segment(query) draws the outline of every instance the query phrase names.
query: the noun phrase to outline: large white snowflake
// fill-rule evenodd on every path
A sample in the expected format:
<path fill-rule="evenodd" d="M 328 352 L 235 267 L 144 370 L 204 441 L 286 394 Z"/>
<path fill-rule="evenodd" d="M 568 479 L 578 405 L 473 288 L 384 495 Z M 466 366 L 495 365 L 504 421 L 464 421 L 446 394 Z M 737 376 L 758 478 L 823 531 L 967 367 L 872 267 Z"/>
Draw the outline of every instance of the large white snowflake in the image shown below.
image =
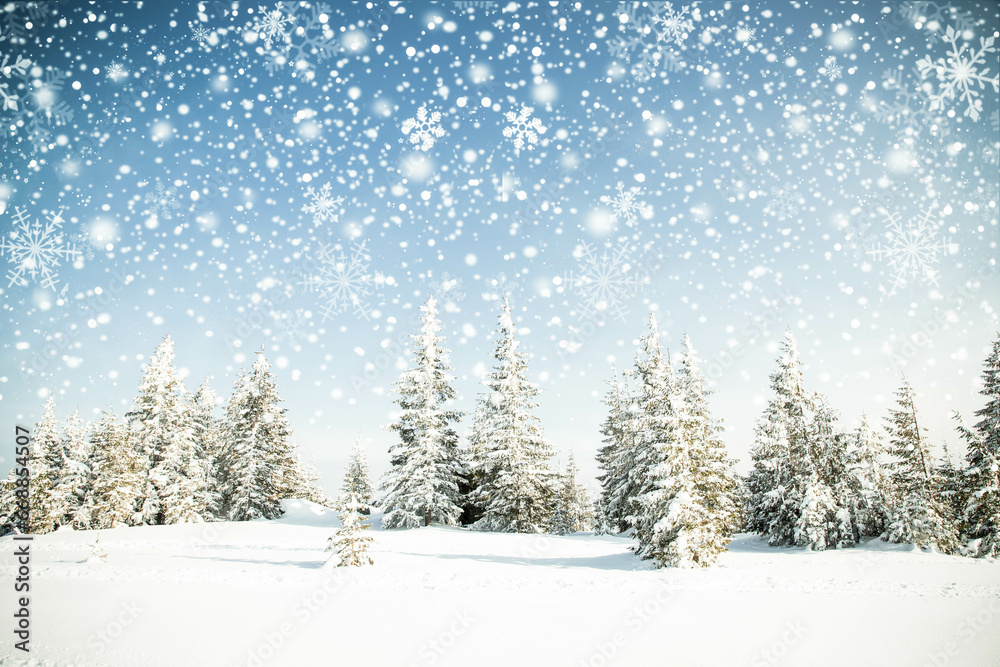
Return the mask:
<path fill-rule="evenodd" d="M 504 114 L 509 125 L 503 129 L 503 136 L 512 139 L 515 148 L 518 152 L 526 146 L 529 151 L 538 143 L 540 134 L 544 134 L 546 130 L 539 119 L 531 117 L 534 109 L 523 104 L 518 112 L 508 111 Z"/>
<path fill-rule="evenodd" d="M 837 61 L 836 56 L 828 56 L 824 61 L 824 65 L 819 69 L 820 73 L 828 77 L 829 81 L 832 82 L 841 77 L 842 75 L 843 66 L 838 64 Z"/>
<path fill-rule="evenodd" d="M 694 28 L 694 23 L 688 15 L 689 7 L 684 5 L 678 12 L 670 2 L 653 2 L 652 6 L 653 10 L 652 23 L 659 28 L 657 32 L 657 40 L 681 46 Z"/>
<path fill-rule="evenodd" d="M 950 239 L 938 238 L 939 225 L 933 210 L 924 210 L 916 220 L 903 222 L 899 213 L 887 213 L 885 219 L 886 229 L 882 240 L 868 251 L 868 255 L 877 260 L 887 262 L 891 272 L 889 296 L 895 294 L 898 290 L 918 281 L 928 285 L 938 285 L 939 274 L 936 267 L 943 255 L 950 251 L 952 245 Z"/>
<path fill-rule="evenodd" d="M 111 64 L 105 67 L 106 77 L 116 83 L 128 76 L 128 73 L 123 64 L 118 62 L 112 62 Z"/>
<path fill-rule="evenodd" d="M 17 94 L 11 91 L 9 87 L 9 80 L 13 78 L 15 74 L 21 75 L 25 75 L 32 62 L 18 55 L 17 55 L 12 63 L 9 55 L 3 55 L 0 61 L 0 75 L 8 81 L 7 83 L 0 79 L 0 110 L 5 111 L 17 111 L 19 108 L 19 98 Z"/>
<path fill-rule="evenodd" d="M 649 276 L 633 257 L 634 248 L 624 242 L 614 246 L 608 245 L 601 249 L 583 241 L 576 254 L 579 272 L 567 275 L 562 281 L 581 298 L 580 318 L 584 319 L 604 314 L 624 320 L 627 313 L 626 301 L 636 295 L 650 280 Z"/>
<path fill-rule="evenodd" d="M 352 308 L 356 316 L 367 320 L 370 308 L 366 298 L 371 295 L 374 278 L 369 272 L 369 257 L 366 250 L 366 242 L 354 245 L 348 255 L 339 245 L 332 246 L 319 242 L 319 249 L 314 259 L 317 263 L 315 273 L 311 273 L 301 283 L 309 291 L 317 290 L 325 302 L 320 312 L 324 321 L 334 318 Z"/>
<path fill-rule="evenodd" d="M 785 183 L 781 188 L 775 187 L 771 187 L 771 197 L 764 209 L 765 213 L 775 217 L 782 221 L 793 217 L 799 213 L 799 205 L 802 201 L 793 184 L 789 183 Z"/>
<path fill-rule="evenodd" d="M 443 115 L 437 111 L 429 112 L 425 104 L 417 109 L 416 118 L 409 118 L 403 121 L 401 128 L 404 135 L 408 135 L 410 143 L 418 146 L 421 151 L 428 151 L 433 147 L 436 139 L 445 136 L 445 131 L 439 124 Z"/>
<path fill-rule="evenodd" d="M 296 16 L 285 12 L 284 3 L 278 2 L 273 10 L 268 10 L 262 6 L 258 7 L 259 18 L 252 25 L 253 32 L 257 33 L 264 42 L 265 47 L 270 49 L 275 41 L 290 42 L 290 35 L 288 31 Z"/>
<path fill-rule="evenodd" d="M 638 187 L 632 187 L 626 190 L 623 182 L 617 182 L 617 194 L 613 197 L 604 196 L 603 199 L 612 205 L 613 211 L 612 218 L 614 222 L 619 222 L 623 221 L 627 226 L 633 227 L 637 220 L 637 216 L 645 207 L 644 203 L 638 200 L 643 191 Z"/>
<path fill-rule="evenodd" d="M 157 181 L 152 192 L 146 193 L 144 201 L 149 207 L 150 212 L 158 217 L 169 219 L 174 211 L 178 210 L 180 205 L 176 196 L 176 188 L 164 186 L 161 182 Z"/>
<path fill-rule="evenodd" d="M 64 240 L 62 229 L 64 221 L 60 212 L 48 213 L 44 224 L 37 220 L 29 221 L 27 211 L 18 207 L 13 217 L 13 230 L 0 240 L 0 256 L 6 256 L 11 267 L 8 271 L 9 286 L 26 286 L 31 282 L 35 282 L 42 287 L 55 291 L 59 281 L 57 270 L 63 261 L 73 261 L 79 257 L 80 253 L 74 245 Z"/>
<path fill-rule="evenodd" d="M 312 215 L 314 227 L 327 222 L 339 222 L 339 209 L 344 200 L 342 196 L 332 197 L 332 186 L 327 182 L 317 192 L 313 187 L 309 186 L 306 191 L 306 195 L 311 201 L 302 207 L 302 211 Z"/>
<path fill-rule="evenodd" d="M 951 47 L 946 57 L 940 57 L 933 61 L 929 55 L 915 63 L 923 79 L 936 77 L 938 84 L 937 91 L 930 94 L 930 110 L 945 109 L 948 100 L 957 100 L 965 103 L 964 115 L 977 121 L 983 108 L 979 91 L 990 85 L 995 92 L 1000 92 L 1000 75 L 988 76 L 989 67 L 977 68 L 987 63 L 986 54 L 995 52 L 994 37 L 980 38 L 980 47 L 978 51 L 965 42 L 959 46 L 960 33 L 949 25 L 942 39 Z"/>

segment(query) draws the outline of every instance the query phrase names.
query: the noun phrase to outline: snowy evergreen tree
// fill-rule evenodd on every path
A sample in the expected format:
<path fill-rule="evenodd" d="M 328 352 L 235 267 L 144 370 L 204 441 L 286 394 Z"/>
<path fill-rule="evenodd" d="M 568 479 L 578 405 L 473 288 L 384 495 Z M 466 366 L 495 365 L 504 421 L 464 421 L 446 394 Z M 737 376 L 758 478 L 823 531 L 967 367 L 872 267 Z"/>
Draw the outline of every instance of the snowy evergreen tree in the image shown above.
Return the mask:
<path fill-rule="evenodd" d="M 553 508 L 550 532 L 561 535 L 571 533 L 591 530 L 594 524 L 593 507 L 586 490 L 578 480 L 579 470 L 571 453 L 566 469 L 558 475 L 553 500 Z"/>
<path fill-rule="evenodd" d="M 753 467 L 746 481 L 748 496 L 747 516 L 748 530 L 767 535 L 772 546 L 808 544 L 807 536 L 817 534 L 809 525 L 818 517 L 818 508 L 825 506 L 825 490 L 814 485 L 809 500 L 812 510 L 805 524 L 800 524 L 807 486 L 815 479 L 816 484 L 825 484 L 813 462 L 815 448 L 810 441 L 810 415 L 815 408 L 815 397 L 805 390 L 797 343 L 789 329 L 782 344 L 777 370 L 769 377 L 774 395 L 755 427 L 755 445 L 752 451 Z"/>
<path fill-rule="evenodd" d="M 725 550 L 734 529 L 738 512 L 737 480 L 732 470 L 733 461 L 728 458 L 725 445 L 720 436 L 724 429 L 720 420 L 714 417 L 708 405 L 709 392 L 705 386 L 705 379 L 700 367 L 700 360 L 687 334 L 682 337 L 683 352 L 678 379 L 679 389 L 685 408 L 680 414 L 680 433 L 687 446 L 691 463 L 696 500 L 703 510 L 704 524 L 698 527 L 698 536 L 693 546 L 698 552 L 698 564 L 711 564 L 717 555 Z"/>
<path fill-rule="evenodd" d="M 883 539 L 892 542 L 913 543 L 924 549 L 935 548 L 945 553 L 951 553 L 957 549 L 957 537 L 954 524 L 948 517 L 948 510 L 939 495 L 940 481 L 935 472 L 928 444 L 918 423 L 913 390 L 905 380 L 897 393 L 897 408 L 889 410 L 885 428 L 888 438 L 888 453 L 893 459 L 890 465 L 894 486 L 890 522 Z"/>
<path fill-rule="evenodd" d="M 90 437 L 93 450 L 93 485 L 86 502 L 92 528 L 102 529 L 142 523 L 142 515 L 137 510 L 144 486 L 145 476 L 141 457 L 138 452 L 139 443 L 137 434 L 119 419 L 109 405 Z"/>
<path fill-rule="evenodd" d="M 997 338 L 984 365 L 982 394 L 987 400 L 986 405 L 974 414 L 980 419 L 970 430 L 959 424 L 959 431 L 965 440 L 967 448 L 966 463 L 962 477 L 963 495 L 966 499 L 962 514 L 963 537 L 967 542 L 966 552 L 973 556 L 1000 557 L 1000 338 Z"/>
<path fill-rule="evenodd" d="M 195 498 L 202 492 L 204 477 L 200 460 L 196 455 L 195 438 L 191 415 L 185 395 L 186 391 L 174 366 L 174 343 L 168 335 L 160 344 L 146 367 L 131 411 L 126 415 L 139 438 L 141 454 L 148 472 L 140 509 L 144 523 L 153 524 L 173 523 L 202 520 Z"/>
<path fill-rule="evenodd" d="M 836 431 L 838 416 L 823 395 L 815 394 L 813 400 L 814 411 L 809 426 L 804 460 L 801 470 L 809 476 L 803 489 L 802 503 L 795 529 L 795 544 L 814 550 L 853 546 L 857 541 L 855 528 L 849 507 L 850 499 L 845 481 L 845 466 L 847 438 Z"/>
<path fill-rule="evenodd" d="M 191 474 L 201 474 L 201 479 L 194 490 L 193 508 L 206 521 L 213 520 L 221 514 L 221 481 L 219 477 L 219 458 L 223 433 L 223 422 L 214 416 L 218 400 L 217 394 L 211 389 L 206 378 L 190 398 L 189 410 L 194 444 L 193 453 L 198 462 L 198 469 L 192 468 Z"/>
<path fill-rule="evenodd" d="M 295 497 L 301 498 L 325 507 L 332 507 L 336 504 L 328 498 L 322 488 L 314 460 L 311 458 L 308 464 L 303 464 L 300 459 L 299 471 L 299 475 L 302 482 L 300 489 L 296 492 Z"/>
<path fill-rule="evenodd" d="M 351 460 L 344 479 L 341 498 L 346 499 L 347 503 L 357 506 L 362 514 L 369 515 L 374 496 L 370 480 L 369 468 L 364 447 L 359 436 L 353 445 Z"/>
<path fill-rule="evenodd" d="M 66 460 L 66 456 L 55 415 L 55 400 L 50 396 L 44 405 L 42 416 L 32 432 L 28 463 L 30 476 L 29 511 L 29 533 L 34 534 L 46 533 L 53 530 L 60 515 L 60 508 L 56 506 L 55 489 Z"/>
<path fill-rule="evenodd" d="M 383 497 L 380 504 L 384 509 L 383 527 L 388 528 L 409 528 L 433 524 L 456 525 L 462 513 L 460 486 L 466 473 L 461 457 L 455 426 L 462 414 L 449 406 L 455 397 L 448 361 L 448 350 L 442 346 L 441 328 L 435 299 L 431 296 L 422 308 L 420 333 L 411 335 L 413 342 L 413 367 L 403 372 L 393 389 L 400 412 L 387 428 L 399 434 L 399 440 L 390 451 L 392 467 L 382 485 Z"/>
<path fill-rule="evenodd" d="M 947 510 L 947 517 L 959 530 L 967 501 L 961 472 L 955 464 L 946 442 L 944 443 L 942 456 L 935 466 L 935 473 L 939 486 L 937 491 Z"/>
<path fill-rule="evenodd" d="M 617 372 L 613 371 L 613 379 L 608 383 L 612 386 L 604 401 L 610 412 L 601 428 L 605 445 L 599 449 L 597 456 L 598 467 L 604 472 L 598 478 L 602 487 L 599 503 L 601 522 L 614 532 L 624 532 L 632 526 L 628 519 L 632 512 L 633 502 L 638 492 L 637 482 L 631 474 L 637 454 L 635 398 L 630 395 L 627 381 L 629 376 L 624 373 L 620 382 Z"/>
<path fill-rule="evenodd" d="M 474 490 L 469 500 L 482 509 L 482 515 L 473 525 L 474 529 L 498 532 L 544 532 L 549 527 L 554 477 L 548 464 L 553 454 L 552 446 L 544 439 L 537 418 L 532 412 L 537 406 L 533 399 L 540 393 L 538 387 L 527 379 L 527 355 L 517 349 L 519 345 L 508 301 L 505 297 L 499 320 L 498 341 L 493 355 L 496 362 L 493 370 L 482 383 L 489 390 L 478 398 L 471 438 L 471 449 L 473 460 Z"/>
<path fill-rule="evenodd" d="M 294 450 L 289 441 L 290 429 L 284 409 L 279 407 L 281 400 L 275 378 L 261 348 L 250 371 L 242 372 L 236 381 L 233 393 L 227 406 L 227 415 L 225 443 L 220 453 L 220 464 L 225 482 L 223 489 L 224 510 L 231 520 L 274 519 L 281 515 L 280 500 L 292 497 L 298 486 L 297 463 Z"/>
<path fill-rule="evenodd" d="M 342 525 L 328 541 L 327 551 L 331 553 L 330 561 L 336 566 L 360 566 L 374 563 L 368 552 L 373 541 L 372 537 L 366 532 L 369 527 L 361 511 L 365 507 L 352 501 L 346 496 L 342 496 L 337 503 L 340 510 L 339 517 Z"/>
<path fill-rule="evenodd" d="M 862 415 L 860 427 L 849 435 L 845 455 L 844 488 L 842 505 L 851 513 L 856 531 L 856 540 L 866 537 L 877 537 L 883 533 L 887 524 L 888 509 L 891 496 L 891 481 L 884 467 L 884 448 L 877 432 L 870 426 L 867 416 Z"/>
<path fill-rule="evenodd" d="M 53 511 L 54 523 L 60 526 L 71 526 L 77 529 L 86 529 L 90 527 L 89 509 L 86 500 L 91 491 L 93 480 L 91 465 L 91 457 L 92 447 L 88 431 L 90 426 L 79 416 L 79 410 L 74 410 L 65 426 L 60 447 L 65 454 L 62 468 L 58 471 L 56 484 L 53 490 Z"/>

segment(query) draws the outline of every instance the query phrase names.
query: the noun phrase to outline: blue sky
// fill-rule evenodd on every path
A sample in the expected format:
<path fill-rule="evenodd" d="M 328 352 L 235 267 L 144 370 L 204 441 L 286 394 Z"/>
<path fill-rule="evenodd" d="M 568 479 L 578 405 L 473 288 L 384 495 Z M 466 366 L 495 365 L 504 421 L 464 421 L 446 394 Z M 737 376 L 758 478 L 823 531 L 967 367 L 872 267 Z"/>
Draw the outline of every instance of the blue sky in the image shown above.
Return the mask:
<path fill-rule="evenodd" d="M 75 408 L 94 418 L 107 403 L 126 411 L 145 360 L 165 334 L 173 336 L 189 389 L 207 376 L 223 398 L 261 344 L 272 362 L 305 457 L 315 457 L 327 489 L 337 488 L 355 435 L 364 437 L 376 472 L 385 468 L 392 383 L 405 362 L 405 344 L 422 301 L 437 295 L 464 409 L 470 413 L 490 356 L 500 295 L 509 293 L 534 378 L 543 387 L 538 414 L 561 456 L 571 451 L 590 476 L 611 366 L 629 367 L 651 311 L 672 349 L 688 331 L 715 384 L 714 408 L 727 424 L 726 440 L 745 470 L 754 421 L 768 398 L 767 380 L 786 326 L 800 341 L 810 388 L 826 393 L 848 428 L 863 410 L 880 419 L 905 371 L 935 445 L 958 444 L 950 414 L 976 410 L 979 370 L 997 330 L 998 155 L 1000 151 L 996 45 L 1000 18 L 990 4 L 822 3 L 371 3 L 47 3 L 33 16 L 20 4 L 0 18 L 0 121 L 4 130 L 0 176 L 2 335 L 0 423 L 34 422 L 51 392 L 63 417 Z M 974 75 L 966 98 L 947 61 L 956 53 Z M 25 236 L 33 231 L 47 240 L 41 262 L 26 262 Z"/>

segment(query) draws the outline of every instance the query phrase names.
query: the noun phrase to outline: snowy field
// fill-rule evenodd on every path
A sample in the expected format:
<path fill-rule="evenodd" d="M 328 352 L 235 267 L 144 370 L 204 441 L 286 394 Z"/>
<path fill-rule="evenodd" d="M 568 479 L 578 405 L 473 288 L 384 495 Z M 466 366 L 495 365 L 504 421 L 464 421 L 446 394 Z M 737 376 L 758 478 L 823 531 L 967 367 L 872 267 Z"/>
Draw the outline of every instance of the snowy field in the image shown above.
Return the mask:
<path fill-rule="evenodd" d="M 916 552 L 911 547 L 874 541 L 852 550 L 813 553 L 768 547 L 755 536 L 739 535 L 715 568 L 695 571 L 655 570 L 629 552 L 629 539 L 583 534 L 567 537 L 481 533 L 445 527 L 393 532 L 374 529 L 373 567 L 344 569 L 323 568 L 325 542 L 338 523 L 332 511 L 294 500 L 278 521 L 135 527 L 100 532 L 100 543 L 108 555 L 105 563 L 85 564 L 96 533 L 61 530 L 32 541 L 32 663 L 16 653 L 9 628 L 0 642 L 1 665 L 565 665 L 575 667 L 609 665 L 967 665 L 981 667 L 1000 664 L 1000 565 L 994 562 Z M 0 540 L 3 581 L 13 580 L 13 543 L 9 536 Z M 13 601 L 5 590 L 3 615 L 10 620 Z"/>

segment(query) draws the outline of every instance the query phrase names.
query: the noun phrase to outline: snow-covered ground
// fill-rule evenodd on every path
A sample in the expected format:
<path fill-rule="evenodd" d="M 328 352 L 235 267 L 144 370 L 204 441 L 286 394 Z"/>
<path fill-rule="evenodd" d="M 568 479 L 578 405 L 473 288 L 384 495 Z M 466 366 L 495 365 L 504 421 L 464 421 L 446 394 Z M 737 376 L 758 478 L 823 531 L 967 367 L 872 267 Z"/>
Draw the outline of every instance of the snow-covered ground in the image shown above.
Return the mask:
<path fill-rule="evenodd" d="M 323 567 L 325 542 L 338 523 L 332 512 L 295 500 L 279 521 L 127 528 L 100 532 L 100 545 L 109 553 L 104 563 L 86 564 L 96 533 L 60 531 L 32 541 L 32 659 L 43 665 L 565 665 L 574 667 L 610 665 L 844 665 L 1000 665 L 1000 563 L 923 553 L 875 541 L 850 550 L 816 553 L 767 547 L 756 536 L 738 535 L 717 568 L 695 571 L 655 570 L 629 553 L 629 539 L 585 534 L 564 537 L 480 533 L 439 527 L 387 532 L 375 528 L 374 566 L 347 570 Z M 13 541 L 0 539 L 3 592 L 0 665 L 25 664 L 24 656 L 13 648 Z"/>

